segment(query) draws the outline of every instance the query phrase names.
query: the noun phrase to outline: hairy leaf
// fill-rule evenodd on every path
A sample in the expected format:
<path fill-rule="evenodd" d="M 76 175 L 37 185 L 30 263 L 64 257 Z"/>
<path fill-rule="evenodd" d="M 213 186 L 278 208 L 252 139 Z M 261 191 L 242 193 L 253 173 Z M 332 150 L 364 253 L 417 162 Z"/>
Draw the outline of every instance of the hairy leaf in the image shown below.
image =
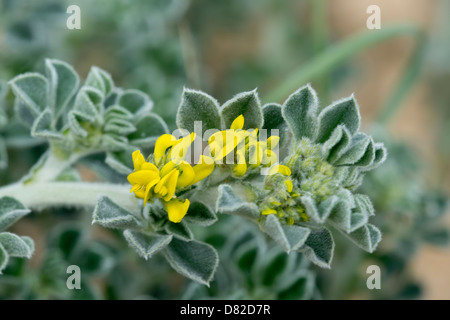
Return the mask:
<path fill-rule="evenodd" d="M 93 222 L 107 228 L 119 229 L 123 229 L 136 228 L 142 225 L 139 220 L 134 214 L 121 207 L 114 202 L 108 197 L 104 195 L 100 195 L 98 198 L 97 203 L 94 209 L 93 216 Z"/>
<path fill-rule="evenodd" d="M 173 236 L 153 233 L 143 233 L 135 231 L 129 230 L 125 230 L 123 234 L 125 238 L 128 242 L 130 246 L 134 248 L 140 256 L 147 260 L 155 254 L 166 247 L 172 240 Z"/>
<path fill-rule="evenodd" d="M 28 237 L 21 237 L 15 234 L 8 232 L 0 233 L 0 243 L 6 251 L 10 257 L 20 257 L 31 258 L 34 251 L 34 244 L 32 240 Z"/>
<path fill-rule="evenodd" d="M 297 141 L 301 141 L 302 137 L 314 138 L 316 130 L 317 124 L 318 99 L 316 93 L 309 84 L 308 84 L 290 95 L 283 105 L 282 110 L 283 115 L 292 131 L 294 136 Z"/>
<path fill-rule="evenodd" d="M 208 286 L 214 274 L 218 264 L 218 255 L 215 249 L 211 246 L 205 243 L 199 242 L 195 240 L 189 241 L 185 241 L 175 238 L 171 242 L 164 251 L 167 260 L 174 269 L 181 274 L 191 279 Z"/>
<path fill-rule="evenodd" d="M 318 116 L 318 127 L 317 136 L 315 140 L 319 143 L 325 142 L 331 135 L 334 129 L 339 125 L 343 124 L 352 135 L 356 133 L 359 129 L 361 120 L 359 111 L 359 107 L 353 95 L 348 98 L 342 99 L 323 109 Z"/>
<path fill-rule="evenodd" d="M 244 124 L 243 129 L 261 128 L 263 124 L 263 119 L 260 101 L 258 96 L 256 90 L 252 90 L 254 91 L 244 92 L 239 94 L 235 96 L 229 100 L 221 107 L 220 112 L 225 124 L 225 128 L 229 128 L 234 120 L 240 115 L 244 115 Z"/>
<path fill-rule="evenodd" d="M 206 130 L 212 129 L 221 130 L 221 119 L 219 113 L 219 107 L 218 103 L 214 98 L 203 92 L 184 88 L 182 96 L 181 103 L 179 107 L 176 119 L 177 126 L 182 129 L 186 129 L 190 132 L 195 132 L 195 122 L 197 121 L 201 122 L 202 136 Z M 196 133 L 200 135 L 200 132 Z M 209 137 L 203 137 L 206 139 Z"/>
<path fill-rule="evenodd" d="M 32 211 L 24 207 L 22 203 L 13 198 L 7 196 L 0 198 L 0 231 L 5 230 L 26 215 Z"/>

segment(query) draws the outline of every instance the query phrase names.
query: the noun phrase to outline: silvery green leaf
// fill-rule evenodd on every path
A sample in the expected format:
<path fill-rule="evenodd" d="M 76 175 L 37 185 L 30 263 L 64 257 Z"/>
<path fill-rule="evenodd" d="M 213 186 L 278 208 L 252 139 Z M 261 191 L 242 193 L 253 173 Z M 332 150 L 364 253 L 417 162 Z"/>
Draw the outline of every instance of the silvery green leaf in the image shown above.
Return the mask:
<path fill-rule="evenodd" d="M 21 100 L 19 99 L 15 99 L 14 103 L 15 113 L 18 117 L 18 118 L 21 122 L 22 123 L 28 127 L 31 127 L 34 121 L 39 114 L 35 112 Z"/>
<path fill-rule="evenodd" d="M 303 87 L 302 87 L 288 97 L 282 107 L 283 116 L 291 129 L 296 140 L 300 141 L 303 137 L 314 138 L 317 127 L 317 123 L 318 99 L 316 93 L 309 84 Z"/>
<path fill-rule="evenodd" d="M 93 119 L 99 118 L 103 111 L 103 103 L 104 97 L 103 93 L 99 90 L 93 87 L 85 86 L 81 88 L 76 96 L 74 106 L 74 110 L 78 111 L 81 114 L 86 118 L 95 118 Z"/>
<path fill-rule="evenodd" d="M 34 244 L 30 238 L 26 237 L 21 237 L 15 234 L 8 232 L 0 233 L 0 243 L 6 251 L 10 257 L 24 257 L 30 259 L 34 251 Z"/>
<path fill-rule="evenodd" d="M 132 113 L 132 114 L 136 114 L 144 111 L 148 112 L 153 108 L 153 103 L 149 96 L 143 92 L 139 90 L 131 89 L 122 91 L 118 98 L 117 104 L 123 107 Z"/>
<path fill-rule="evenodd" d="M 345 180 L 342 181 L 342 186 L 351 190 L 354 190 L 361 185 L 364 176 L 364 172 L 358 167 L 350 167 L 348 171 L 348 174 Z"/>
<path fill-rule="evenodd" d="M 190 223 L 194 223 L 203 226 L 209 226 L 217 221 L 217 217 L 213 211 L 209 209 L 209 207 L 204 204 L 200 202 L 196 201 L 197 202 L 191 202 L 187 214 L 182 220 Z"/>
<path fill-rule="evenodd" d="M 384 145 L 383 143 L 374 143 L 375 155 L 372 163 L 369 165 L 361 169 L 362 170 L 367 171 L 375 169 L 385 161 L 387 157 L 387 150 Z"/>
<path fill-rule="evenodd" d="M 114 133 L 121 135 L 128 135 L 136 131 L 136 129 L 134 125 L 127 120 L 116 118 L 111 118 L 105 123 L 104 130 L 105 132 L 109 132 Z"/>
<path fill-rule="evenodd" d="M 123 208 L 114 202 L 108 197 L 104 195 L 99 195 L 93 214 L 93 219 L 92 223 L 95 223 L 107 228 L 118 229 L 128 229 L 137 228 L 141 226 L 141 222 L 139 220 L 134 214 Z"/>
<path fill-rule="evenodd" d="M 47 108 L 36 118 L 31 129 L 31 134 L 33 137 L 37 137 L 51 139 L 60 139 L 64 138 L 62 134 L 52 129 L 53 116 L 50 110 Z"/>
<path fill-rule="evenodd" d="M 284 146 L 288 139 L 288 127 L 282 115 L 282 110 L 281 105 L 275 103 L 271 103 L 263 106 L 262 110 L 263 114 L 263 126 L 262 128 L 267 130 L 267 137 L 269 137 L 277 132 L 275 130 L 272 134 L 272 129 L 278 130 L 277 134 L 280 138 L 280 147 Z"/>
<path fill-rule="evenodd" d="M 318 128 L 317 135 L 315 140 L 319 143 L 325 142 L 331 135 L 334 129 L 339 125 L 343 124 L 353 136 L 359 129 L 361 119 L 359 111 L 359 107 L 353 95 L 348 98 L 342 99 L 323 109 L 318 116 Z"/>
<path fill-rule="evenodd" d="M 355 206 L 355 201 L 354 201 L 352 193 L 346 189 L 340 190 L 338 196 L 339 196 L 339 200 L 335 205 L 328 219 L 338 228 L 346 232 L 350 232 L 352 227 L 352 210 Z"/>
<path fill-rule="evenodd" d="M 229 214 L 242 216 L 247 218 L 254 219 L 260 217 L 260 213 L 258 208 L 255 203 L 246 202 L 241 199 L 235 195 L 233 191 L 231 186 L 225 184 L 221 184 L 218 189 L 218 196 L 216 204 L 216 212 L 224 214 Z"/>
<path fill-rule="evenodd" d="M 332 163 L 341 157 L 350 144 L 352 138 L 350 133 L 345 126 L 338 126 L 340 133 L 340 138 L 338 142 L 333 145 L 328 151 L 327 161 L 331 163 Z"/>
<path fill-rule="evenodd" d="M 48 82 L 46 78 L 40 74 L 36 73 L 26 73 L 13 78 L 9 83 L 14 93 L 21 103 L 21 105 L 26 107 L 33 117 L 36 117 L 43 111 L 47 104 L 46 97 Z"/>
<path fill-rule="evenodd" d="M 3 139 L 0 138 L 0 170 L 7 168 L 8 164 L 8 157 L 6 145 Z"/>
<path fill-rule="evenodd" d="M 330 268 L 330 265 L 333 258 L 335 244 L 332 235 L 327 228 L 322 228 L 320 229 L 312 229 L 303 247 L 299 251 L 304 253 L 307 258 L 312 262 L 317 265 L 323 268 Z"/>
<path fill-rule="evenodd" d="M 0 242 L 0 275 L 2 274 L 2 270 L 7 266 L 9 260 L 9 256 L 7 252 Z"/>
<path fill-rule="evenodd" d="M 123 234 L 125 238 L 128 242 L 130 246 L 134 248 L 140 256 L 147 260 L 155 254 L 166 247 L 172 241 L 173 237 L 172 235 L 168 235 L 153 233 L 145 233 L 129 230 L 124 230 Z"/>
<path fill-rule="evenodd" d="M 206 130 L 212 129 L 221 130 L 221 119 L 219 113 L 219 106 L 217 101 L 209 95 L 203 92 L 184 88 L 182 95 L 181 102 L 177 114 L 176 121 L 178 128 L 185 129 L 191 132 L 195 132 L 195 121 L 197 125 L 201 124 L 202 136 Z M 205 136 L 204 138 L 209 138 Z"/>
<path fill-rule="evenodd" d="M 59 60 L 51 59 L 46 59 L 45 63 L 47 75 L 49 82 L 47 96 L 47 102 L 55 118 L 58 119 L 61 114 L 65 109 L 67 105 L 74 95 L 79 85 L 79 79 L 78 75 L 71 65 Z"/>
<path fill-rule="evenodd" d="M 328 159 L 329 154 L 331 149 L 341 140 L 343 133 L 343 129 L 346 127 L 343 125 L 338 125 L 333 131 L 330 137 L 322 144 L 321 148 L 325 159 Z"/>
<path fill-rule="evenodd" d="M 117 118 L 125 120 L 130 120 L 133 118 L 133 114 L 130 111 L 125 108 L 118 105 L 115 105 L 108 107 L 105 112 L 104 118 L 105 122 L 107 122 L 111 119 L 113 118 Z"/>
<path fill-rule="evenodd" d="M 152 146 L 159 137 L 164 134 L 169 133 L 169 129 L 167 125 L 161 117 L 153 113 L 149 113 L 139 118 L 135 124 L 136 131 L 128 136 L 129 141 L 133 144 L 137 146 L 146 147 Z"/>
<path fill-rule="evenodd" d="M 86 115 L 86 114 L 75 110 L 71 110 L 68 115 L 68 122 L 71 133 L 77 136 L 82 137 L 87 137 L 88 133 L 81 125 L 80 122 L 84 122 L 85 121 L 89 122 L 93 122 L 94 118 L 91 116 Z"/>
<path fill-rule="evenodd" d="M 358 211 L 364 213 L 368 216 L 373 216 L 375 215 L 375 211 L 372 203 L 370 199 L 367 195 L 361 194 L 356 194 L 354 195 L 355 203 L 356 207 Z"/>
<path fill-rule="evenodd" d="M 371 141 L 370 137 L 365 134 L 361 132 L 357 132 L 352 138 L 350 143 L 344 152 L 339 157 L 334 163 L 334 165 L 351 165 L 357 163 L 361 158 L 363 163 L 367 160 L 362 159 Z"/>
<path fill-rule="evenodd" d="M 370 166 L 374 161 L 375 159 L 375 148 L 373 140 L 370 136 L 369 138 L 369 142 L 367 147 L 362 157 L 355 163 L 354 162 L 354 166 L 362 167 L 362 168 Z"/>
<path fill-rule="evenodd" d="M 225 124 L 225 128 L 229 128 L 234 120 L 240 115 L 244 115 L 244 124 L 243 129 L 261 128 L 263 124 L 263 118 L 260 101 L 257 93 L 255 88 L 255 90 L 247 92 L 240 93 L 235 96 L 231 99 L 226 102 L 220 109 L 220 113 Z"/>
<path fill-rule="evenodd" d="M 380 230 L 372 224 L 367 224 L 349 234 L 344 234 L 349 238 L 358 246 L 364 250 L 370 253 L 374 252 L 378 244 L 381 240 L 382 236 Z"/>
<path fill-rule="evenodd" d="M 218 255 L 215 249 L 208 244 L 196 241 L 197 240 L 185 241 L 175 238 L 171 242 L 164 251 L 167 260 L 174 270 L 187 277 L 202 284 L 209 286 L 209 283 L 212 279 L 218 264 Z"/>
<path fill-rule="evenodd" d="M 84 86 L 87 86 L 95 88 L 101 92 L 105 97 L 114 89 L 114 84 L 110 74 L 103 70 L 99 68 L 94 66 L 90 70 L 88 75 L 85 81 Z"/>
<path fill-rule="evenodd" d="M 333 195 L 322 201 L 318 206 L 318 211 L 320 220 L 318 220 L 322 223 L 324 223 L 331 213 L 333 209 L 338 202 L 339 201 L 339 197 L 335 195 Z"/>
<path fill-rule="evenodd" d="M 305 208 L 307 214 L 314 222 L 321 223 L 323 222 L 321 217 L 320 217 L 316 202 L 312 199 L 312 197 L 308 195 L 305 195 L 300 198 L 300 202 L 302 203 Z"/>
<path fill-rule="evenodd" d="M 261 226 L 261 229 L 266 233 L 274 240 L 288 253 L 297 250 L 302 247 L 308 237 L 310 230 L 306 228 L 294 225 L 290 226 L 286 225 L 282 225 L 279 220 L 275 215 L 268 215 L 265 220 Z"/>
<path fill-rule="evenodd" d="M 165 229 L 168 234 L 172 234 L 173 236 L 182 240 L 189 241 L 193 239 L 193 234 L 192 232 L 186 224 L 183 219 L 183 221 L 182 221 L 178 223 L 174 223 L 170 222 L 166 224 Z"/>
<path fill-rule="evenodd" d="M 31 212 L 30 210 L 24 207 L 22 203 L 13 198 L 5 196 L 5 197 L 0 198 L 0 230 L 5 230 L 15 223 L 15 222 L 19 220 L 24 216 Z"/>

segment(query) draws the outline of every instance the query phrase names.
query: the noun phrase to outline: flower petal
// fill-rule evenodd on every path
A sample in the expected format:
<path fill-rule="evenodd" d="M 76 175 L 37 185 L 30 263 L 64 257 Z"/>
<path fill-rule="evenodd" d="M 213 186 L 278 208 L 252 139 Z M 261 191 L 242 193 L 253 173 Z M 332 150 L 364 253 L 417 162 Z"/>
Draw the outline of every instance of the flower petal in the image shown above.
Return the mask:
<path fill-rule="evenodd" d="M 153 160 L 156 165 L 159 166 L 162 164 L 167 149 L 173 146 L 179 142 L 173 135 L 169 134 L 162 134 L 156 141 L 154 151 Z"/>
<path fill-rule="evenodd" d="M 177 223 L 181 222 L 181 221 L 186 214 L 190 205 L 190 201 L 186 198 L 183 202 L 179 199 L 173 199 L 171 200 L 163 203 L 166 211 L 167 211 L 169 220 L 172 222 Z"/>
<path fill-rule="evenodd" d="M 280 173 L 285 176 L 289 176 L 291 175 L 291 171 L 289 167 L 282 165 L 277 164 L 273 166 L 272 166 L 269 171 L 269 175 L 276 174 L 276 173 Z"/>
<path fill-rule="evenodd" d="M 270 136 L 267 140 L 267 148 L 271 150 L 272 149 L 276 147 L 279 144 L 280 138 L 279 136 Z"/>
<path fill-rule="evenodd" d="M 244 125 L 244 117 L 242 114 L 233 120 L 233 121 L 230 127 L 230 129 L 235 130 L 242 129 Z"/>
<path fill-rule="evenodd" d="M 238 150 L 237 153 L 237 165 L 236 163 L 233 167 L 233 171 L 235 175 L 239 177 L 244 175 L 246 173 L 247 169 L 247 165 L 245 161 L 245 157 L 243 152 L 240 150 Z"/>
<path fill-rule="evenodd" d="M 143 163 L 145 163 L 145 159 L 140 150 L 137 150 L 132 153 L 132 159 L 135 171 L 140 170 Z"/>
<path fill-rule="evenodd" d="M 195 173 L 193 168 L 190 164 L 185 161 L 184 161 L 179 165 L 180 174 L 178 178 L 177 184 L 177 188 L 183 188 L 189 185 L 191 185 L 193 180 L 195 176 Z"/>
<path fill-rule="evenodd" d="M 265 209 L 261 211 L 262 216 L 263 215 L 276 214 L 277 212 L 276 210 L 272 209 Z"/>
<path fill-rule="evenodd" d="M 149 199 L 150 192 L 153 186 L 157 184 L 161 178 L 157 177 L 148 184 L 146 186 L 144 197 L 144 207 Z"/>
<path fill-rule="evenodd" d="M 193 131 L 191 134 L 180 139 L 178 141 L 172 148 L 169 152 L 169 158 L 171 159 L 177 164 L 184 160 L 189 149 L 196 136 L 196 135 Z"/>
<path fill-rule="evenodd" d="M 194 184 L 204 179 L 212 173 L 215 167 L 215 164 L 213 159 L 207 156 L 201 155 L 198 164 L 193 167 L 193 168 L 195 175 L 194 179 L 191 182 L 191 184 Z"/>
<path fill-rule="evenodd" d="M 151 181 L 157 177 L 159 177 L 158 173 L 152 170 L 140 170 L 132 173 L 127 176 L 127 180 L 128 180 L 130 184 L 134 185 L 138 184 L 139 185 L 146 185 Z"/>
<path fill-rule="evenodd" d="M 177 182 L 177 181 L 179 174 L 179 170 L 175 169 L 173 169 L 158 182 L 154 189 L 155 194 L 156 194 L 160 197 L 162 197 L 165 201 L 169 201 L 173 196 L 175 193 Z"/>

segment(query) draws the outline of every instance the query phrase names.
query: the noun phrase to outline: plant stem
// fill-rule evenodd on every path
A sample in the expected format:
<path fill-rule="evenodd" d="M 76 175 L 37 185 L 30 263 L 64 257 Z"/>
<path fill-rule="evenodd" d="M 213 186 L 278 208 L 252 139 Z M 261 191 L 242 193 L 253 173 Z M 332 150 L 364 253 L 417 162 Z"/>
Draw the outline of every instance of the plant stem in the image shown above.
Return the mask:
<path fill-rule="evenodd" d="M 12 197 L 24 204 L 27 208 L 40 210 L 47 207 L 63 206 L 86 207 L 95 207 L 99 193 L 109 197 L 122 207 L 134 213 L 139 214 L 139 208 L 138 201 L 129 191 L 130 189 L 128 185 L 122 185 L 107 183 L 73 182 L 35 182 L 28 184 L 24 184 L 19 182 L 5 186 L 0 189 L 0 197 L 7 196 Z"/>
<path fill-rule="evenodd" d="M 400 36 L 411 36 L 417 39 L 422 39 L 423 35 L 421 29 L 414 25 L 407 24 L 403 25 L 385 26 L 382 29 L 375 32 L 371 30 L 362 32 L 328 48 L 305 65 L 301 66 L 290 74 L 277 86 L 265 95 L 267 102 L 279 102 L 288 96 L 290 92 L 294 91 L 299 87 L 329 72 L 342 64 L 346 60 L 375 45 Z"/>

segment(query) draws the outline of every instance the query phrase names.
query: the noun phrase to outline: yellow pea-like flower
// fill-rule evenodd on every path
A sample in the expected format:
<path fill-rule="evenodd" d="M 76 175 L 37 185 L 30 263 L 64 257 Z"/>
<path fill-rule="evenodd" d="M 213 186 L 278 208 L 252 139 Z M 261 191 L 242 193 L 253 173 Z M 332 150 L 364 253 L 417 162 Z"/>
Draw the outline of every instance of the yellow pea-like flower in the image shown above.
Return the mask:
<path fill-rule="evenodd" d="M 176 187 L 179 188 L 184 188 L 192 184 L 192 180 L 193 181 L 195 176 L 195 172 L 192 166 L 185 161 L 183 161 L 179 166 L 180 175 L 179 175 Z"/>
<path fill-rule="evenodd" d="M 292 192 L 293 188 L 293 184 L 292 180 L 288 179 L 289 180 L 285 180 L 284 182 L 287 188 L 287 190 L 290 194 Z"/>
<path fill-rule="evenodd" d="M 184 160 L 190 147 L 196 136 L 195 132 L 191 134 L 180 139 L 177 142 L 171 149 L 168 154 L 168 157 L 178 164 L 179 163 Z"/>
<path fill-rule="evenodd" d="M 213 159 L 207 156 L 201 155 L 198 164 L 197 164 L 193 167 L 194 173 L 194 178 L 191 182 L 191 184 L 194 184 L 204 179 L 210 175 L 213 171 L 215 167 L 215 163 Z"/>
<path fill-rule="evenodd" d="M 244 116 L 242 114 L 233 120 L 233 121 L 230 127 L 230 129 L 235 130 L 239 130 L 243 128 L 244 124 Z"/>
<path fill-rule="evenodd" d="M 236 176 L 240 177 L 244 175 L 246 173 L 247 169 L 247 165 L 245 159 L 244 152 L 243 154 L 242 150 L 238 150 L 237 153 L 237 165 L 236 163 L 233 167 L 233 171 Z"/>
<path fill-rule="evenodd" d="M 190 202 L 187 198 L 183 201 L 179 199 L 173 199 L 169 201 L 164 203 L 165 210 L 167 211 L 169 219 L 171 222 L 178 223 L 183 219 L 187 212 L 190 205 Z"/>
<path fill-rule="evenodd" d="M 291 171 L 289 167 L 282 165 L 277 164 L 273 166 L 272 166 L 269 171 L 269 175 L 276 174 L 276 173 L 280 173 L 285 176 L 289 176 L 291 175 Z"/>
<path fill-rule="evenodd" d="M 270 136 L 267 140 L 267 149 L 271 150 L 277 146 L 279 144 L 280 138 L 279 136 Z"/>
<path fill-rule="evenodd" d="M 264 215 L 276 214 L 278 212 L 274 209 L 265 209 L 261 211 L 261 214 Z"/>
<path fill-rule="evenodd" d="M 140 170 L 132 173 L 126 178 L 133 187 L 130 191 L 135 193 L 136 197 L 144 199 L 146 202 L 145 195 L 149 184 L 154 181 L 159 181 L 159 173 L 152 170 Z"/>
<path fill-rule="evenodd" d="M 180 142 L 173 135 L 169 134 L 162 134 L 156 141 L 154 150 L 153 159 L 154 162 L 158 167 L 164 162 L 167 149 Z"/>
<path fill-rule="evenodd" d="M 168 201 L 172 199 L 175 193 L 176 189 L 177 182 L 179 175 L 179 170 L 175 169 L 171 171 L 163 177 L 161 179 L 156 185 L 154 188 L 154 191 L 157 196 L 161 198 L 165 201 Z"/>
<path fill-rule="evenodd" d="M 135 171 L 140 170 L 142 165 L 145 163 L 145 159 L 140 150 L 137 150 L 132 153 L 132 159 Z"/>

